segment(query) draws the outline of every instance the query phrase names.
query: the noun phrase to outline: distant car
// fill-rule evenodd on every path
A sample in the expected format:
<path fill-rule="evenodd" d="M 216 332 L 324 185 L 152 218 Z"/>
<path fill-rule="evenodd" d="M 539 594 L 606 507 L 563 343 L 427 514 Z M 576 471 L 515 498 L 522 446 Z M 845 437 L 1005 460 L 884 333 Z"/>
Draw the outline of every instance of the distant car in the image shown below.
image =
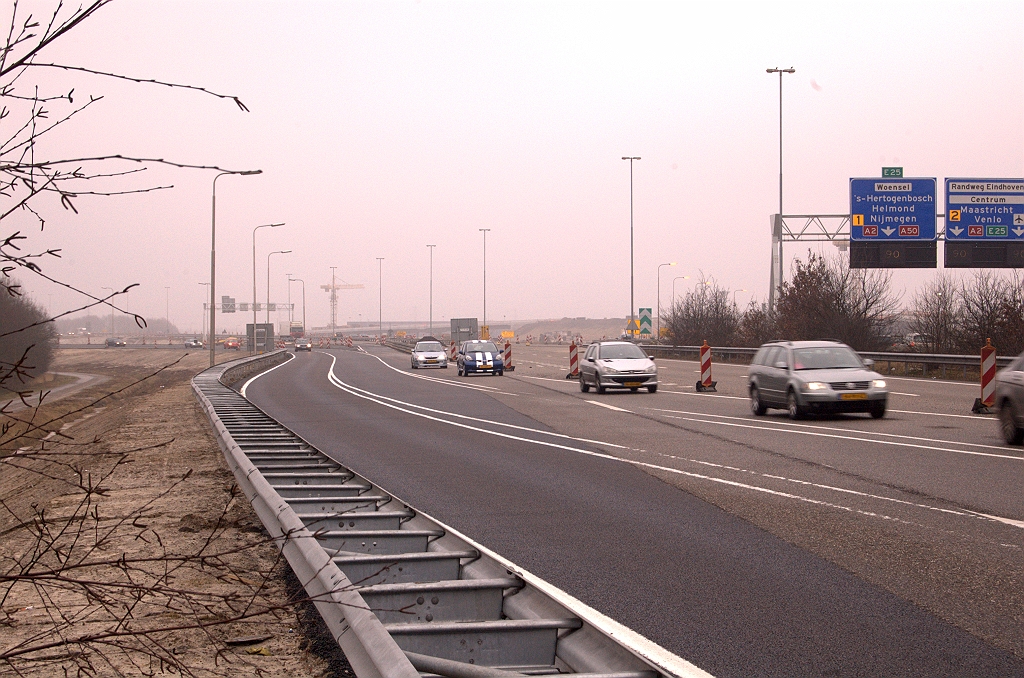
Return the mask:
<path fill-rule="evenodd" d="M 579 366 L 579 384 L 581 392 L 588 392 L 592 384 L 599 395 L 610 388 L 627 389 L 635 393 L 642 387 L 647 389 L 649 393 L 656 393 L 658 386 L 658 372 L 654 360 L 635 344 L 627 341 L 606 341 L 590 344 Z"/>
<path fill-rule="evenodd" d="M 863 361 L 852 348 L 840 342 L 830 341 L 786 341 L 763 344 L 755 355 L 748 371 L 748 390 L 752 412 L 760 417 L 770 408 L 787 409 L 791 419 L 799 419 L 810 413 L 867 412 L 874 418 L 884 418 L 887 405 L 888 392 L 886 383 L 880 374 L 870 369 L 873 365 L 873 361 Z"/>
<path fill-rule="evenodd" d="M 996 373 L 995 384 L 994 404 L 999 414 L 1000 429 L 1006 443 L 1012 445 L 1020 445 L 1024 440 L 1024 354 L 1020 354 L 1009 366 Z"/>
<path fill-rule="evenodd" d="M 105 344 L 106 347 L 126 347 L 126 341 L 122 338 L 111 338 L 107 338 Z"/>
<path fill-rule="evenodd" d="M 224 341 L 223 345 L 225 350 L 240 350 L 240 342 L 236 339 L 230 339 Z"/>
<path fill-rule="evenodd" d="M 414 347 L 411 354 L 411 368 L 416 369 L 426 367 L 435 367 L 443 369 L 447 369 L 447 355 L 441 343 L 437 341 L 418 341 Z"/>
<path fill-rule="evenodd" d="M 484 340 L 470 340 L 462 343 L 457 354 L 457 368 L 459 376 L 468 376 L 472 373 L 479 372 L 502 376 L 504 371 L 503 355 L 493 342 Z"/>
<path fill-rule="evenodd" d="M 191 339 L 185 342 L 185 348 L 204 348 L 204 342 L 199 339 Z"/>
<path fill-rule="evenodd" d="M 295 340 L 295 345 L 294 349 L 296 353 L 300 351 L 307 351 L 311 352 L 312 348 L 312 343 L 311 339 L 307 338 L 299 338 Z"/>

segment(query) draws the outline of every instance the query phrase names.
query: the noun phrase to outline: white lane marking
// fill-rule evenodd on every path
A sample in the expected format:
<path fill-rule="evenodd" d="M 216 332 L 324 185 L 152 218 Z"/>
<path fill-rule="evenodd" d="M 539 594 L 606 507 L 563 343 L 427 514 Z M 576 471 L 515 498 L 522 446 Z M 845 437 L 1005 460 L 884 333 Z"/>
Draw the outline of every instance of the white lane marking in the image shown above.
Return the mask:
<path fill-rule="evenodd" d="M 680 678 L 714 678 L 713 676 L 686 660 L 670 652 L 638 633 L 588 606 L 581 601 L 482 545 L 455 529 L 416 509 L 420 513 L 428 517 L 448 532 L 469 544 L 553 599 L 575 615 L 584 619 L 610 637 L 618 639 L 643 659 L 652 663 L 668 675 Z"/>
<path fill-rule="evenodd" d="M 541 380 L 552 381 L 570 385 L 575 387 L 578 386 L 578 382 L 570 381 L 572 380 L 562 379 L 548 378 L 525 375 L 517 375 L 523 378 L 537 380 Z"/>
<path fill-rule="evenodd" d="M 892 412 L 912 414 L 928 416 L 935 416 L 959 418 L 964 418 L 976 420 L 992 419 L 992 417 L 987 417 L 984 415 L 963 415 L 943 413 L 912 411 L 897 410 L 895 409 L 889 409 L 888 411 Z"/>
<path fill-rule="evenodd" d="M 295 357 L 294 354 L 289 354 L 288 360 L 285 361 L 271 368 L 252 377 L 246 381 L 240 389 L 240 393 L 244 399 L 246 396 L 246 391 L 248 386 L 257 379 L 289 363 Z"/>
<path fill-rule="evenodd" d="M 914 436 L 859 429 L 834 427 L 811 424 L 803 424 L 787 421 L 764 420 L 764 424 L 768 426 L 788 426 L 807 429 L 833 431 L 848 433 L 854 433 L 912 440 L 922 442 L 944 443 L 1004 451 L 1006 447 L 995 445 L 963 442 L 945 439 L 937 439 L 918 436 Z M 654 411 L 700 416 L 706 416 L 747 422 L 751 421 L 750 417 L 744 417 L 654 408 L 647 408 Z"/>
<path fill-rule="evenodd" d="M 747 400 L 747 397 L 742 397 L 723 395 L 710 394 L 706 393 L 670 391 L 662 391 L 660 392 L 671 394 L 713 398 L 741 400 Z"/>
<path fill-rule="evenodd" d="M 392 366 L 380 357 L 376 355 L 365 352 L 366 355 L 377 360 L 390 369 L 400 374 L 410 377 L 468 389 L 489 392 L 494 392 L 506 395 L 518 395 L 501 391 L 495 387 L 479 385 L 472 385 L 466 384 L 449 379 L 445 379 L 415 374 L 406 371 Z"/>
<path fill-rule="evenodd" d="M 881 495 L 877 495 L 860 491 L 791 478 L 705 461 L 656 452 L 661 456 L 693 463 L 762 477 L 777 480 L 858 496 L 901 504 L 939 512 L 968 517 L 973 516 L 981 516 L 1015 525 L 1024 528 L 1024 523 L 972 511 L 947 509 Z"/>
<path fill-rule="evenodd" d="M 920 397 L 920 395 L 919 394 L 907 393 L 900 392 L 890 391 L 890 395 L 896 395 L 914 397 Z"/>
<path fill-rule="evenodd" d="M 956 449 L 886 440 L 880 440 L 815 432 L 759 425 L 741 424 L 737 423 L 696 418 L 700 416 L 708 416 L 695 412 L 693 417 L 676 417 L 664 414 L 667 418 L 672 418 L 699 423 L 738 428 L 754 429 L 759 431 L 784 433 L 817 437 L 873 443 L 879 445 L 893 446 L 946 452 L 965 455 L 998 458 L 1024 462 L 1024 457 Z M 952 441 L 938 441 L 943 443 L 958 444 Z"/>
<path fill-rule="evenodd" d="M 625 409 L 614 406 L 604 403 L 592 400 L 588 400 L 584 399 L 584 401 L 594 405 L 598 406 L 612 410 L 622 412 L 633 413 L 629 410 Z"/>
<path fill-rule="evenodd" d="M 471 421 L 541 434 L 549 436 L 610 447 L 635 451 L 644 451 L 640 449 L 593 439 L 578 437 L 516 425 L 455 413 L 419 405 L 374 393 L 345 383 L 346 388 L 363 393 L 378 399 L 389 401 L 428 412 L 450 416 Z M 333 374 L 334 361 L 328 374 L 329 381 L 333 382 L 344 383 Z M 324 354 L 329 356 L 335 358 L 329 354 Z"/>
<path fill-rule="evenodd" d="M 1024 529 L 1024 521 L 1015 520 L 983 513 L 970 511 L 979 516 L 980 516 L 1006 524 Z"/>
<path fill-rule="evenodd" d="M 426 409 L 416 405 L 381 396 L 347 384 L 339 379 L 333 372 L 335 361 L 332 355 L 332 363 L 328 373 L 328 378 L 331 384 L 349 394 L 408 414 L 444 424 L 502 438 L 574 452 L 584 455 L 643 468 L 699 479 L 779 497 L 850 512 L 894 522 L 914 524 L 902 519 L 833 503 L 753 485 L 636 460 L 625 459 L 604 453 L 581 449 L 553 442 L 532 439 L 455 422 L 412 410 L 384 401 L 388 400 L 415 408 Z M 547 432 L 521 427 L 515 427 L 537 433 L 548 434 Z M 434 410 L 450 416 L 461 416 L 456 414 Z M 598 443 L 615 447 L 622 447 L 609 443 Z"/>
<path fill-rule="evenodd" d="M 883 378 L 887 380 L 900 381 L 905 381 L 914 382 L 919 384 L 923 383 L 940 384 L 950 385 L 969 386 L 976 389 L 979 388 L 979 384 L 970 382 L 959 381 L 955 382 L 951 381 L 946 381 L 934 380 L 926 378 L 921 378 L 897 377 L 882 374 Z"/>

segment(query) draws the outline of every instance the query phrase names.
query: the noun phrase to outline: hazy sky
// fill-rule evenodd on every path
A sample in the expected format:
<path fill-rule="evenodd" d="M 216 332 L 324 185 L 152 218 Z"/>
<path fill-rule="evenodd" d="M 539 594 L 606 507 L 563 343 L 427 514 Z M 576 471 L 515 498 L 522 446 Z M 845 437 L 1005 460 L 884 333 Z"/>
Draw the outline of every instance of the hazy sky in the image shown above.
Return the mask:
<path fill-rule="evenodd" d="M 434 319 L 482 315 L 482 228 L 487 228 L 487 319 L 624 316 L 629 309 L 629 154 L 643 157 L 634 165 L 636 306 L 655 306 L 658 263 L 679 262 L 661 270 L 662 304 L 669 304 L 673 278 L 681 295 L 701 272 L 738 293 L 739 304 L 768 296 L 771 215 L 778 206 L 778 78 L 765 68 L 795 66 L 784 82 L 785 212 L 847 213 L 849 177 L 878 175 L 883 164 L 904 166 L 907 176 L 1024 176 L 1024 5 L 1020 2 L 681 3 L 593 2 L 171 2 L 126 0 L 109 5 L 53 48 L 52 61 L 195 85 L 240 97 L 251 111 L 198 93 L 53 72 L 33 76 L 47 88 L 106 96 L 48 144 L 53 155 L 122 153 L 237 169 L 263 169 L 261 176 L 218 179 L 217 223 L 218 291 L 244 301 L 252 296 L 252 228 L 260 223 L 287 222 L 257 234 L 257 296 L 265 300 L 267 252 L 291 249 L 272 258 L 272 301 L 286 301 L 285 272 L 305 280 L 308 325 L 329 323 L 327 295 L 321 288 L 336 265 L 339 281 L 365 284 L 365 289 L 340 291 L 339 322 L 378 319 L 378 256 L 383 262 L 383 321 L 428 317 L 428 244 L 434 244 Z M 131 310 L 162 318 L 168 292 L 171 321 L 183 329 L 198 328 L 209 274 L 211 171 L 157 171 L 122 185 L 174 183 L 172 190 L 127 197 L 79 199 L 77 216 L 50 204 L 44 233 L 23 220 L 35 246 L 62 246 L 66 258 L 46 271 L 92 291 L 139 282 L 129 301 Z M 22 276 L 37 300 L 61 311 L 79 302 L 72 295 Z M 934 271 L 897 272 L 893 280 L 908 295 Z M 239 328 L 246 317 L 225 315 L 219 327 Z M 788 245 L 787 260 L 808 247 Z M 51 3 L 29 3 L 37 15 Z"/>

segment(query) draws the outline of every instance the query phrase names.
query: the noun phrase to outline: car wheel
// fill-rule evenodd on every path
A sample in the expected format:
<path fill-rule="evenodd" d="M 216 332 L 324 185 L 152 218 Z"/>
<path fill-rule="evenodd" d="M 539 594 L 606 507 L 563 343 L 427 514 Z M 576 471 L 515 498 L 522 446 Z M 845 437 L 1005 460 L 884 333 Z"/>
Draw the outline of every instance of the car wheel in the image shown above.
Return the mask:
<path fill-rule="evenodd" d="M 657 385 L 652 385 L 647 387 L 648 392 L 652 394 L 657 392 Z"/>
<path fill-rule="evenodd" d="M 579 383 L 580 391 L 584 393 L 588 393 L 590 389 L 590 385 L 585 380 L 582 372 L 580 372 L 579 377 Z"/>
<path fill-rule="evenodd" d="M 1012 445 L 1018 445 L 1024 442 L 1024 429 L 1019 428 L 1016 424 L 1014 408 L 1008 401 L 1000 408 L 999 417 L 1001 430 L 1006 443 Z"/>
<path fill-rule="evenodd" d="M 459 376 L 463 376 L 463 371 L 461 367 L 457 367 L 457 375 Z"/>
<path fill-rule="evenodd" d="M 499 376 L 503 376 L 503 370 L 502 370 L 497 373 L 498 375 Z"/>
<path fill-rule="evenodd" d="M 441 369 L 446 369 L 448 368 L 447 364 L 441 366 Z"/>
<path fill-rule="evenodd" d="M 757 416 L 761 416 L 765 415 L 767 411 L 767 407 L 761 399 L 760 396 L 759 390 L 756 386 L 752 386 L 750 390 L 750 405 L 752 413 Z"/>
<path fill-rule="evenodd" d="M 870 404 L 869 408 L 869 412 L 872 418 L 879 419 L 884 418 L 886 411 L 886 401 L 875 401 Z"/>
<path fill-rule="evenodd" d="M 595 389 L 598 394 L 603 394 L 606 392 L 606 388 L 600 384 L 600 376 L 595 372 Z"/>
<path fill-rule="evenodd" d="M 804 410 L 800 405 L 795 392 L 796 391 L 790 390 L 788 394 L 787 402 L 789 417 L 794 420 L 802 419 L 804 416 Z"/>
<path fill-rule="evenodd" d="M 639 388 L 637 387 L 632 387 L 629 389 L 631 393 L 635 393 L 638 392 Z"/>

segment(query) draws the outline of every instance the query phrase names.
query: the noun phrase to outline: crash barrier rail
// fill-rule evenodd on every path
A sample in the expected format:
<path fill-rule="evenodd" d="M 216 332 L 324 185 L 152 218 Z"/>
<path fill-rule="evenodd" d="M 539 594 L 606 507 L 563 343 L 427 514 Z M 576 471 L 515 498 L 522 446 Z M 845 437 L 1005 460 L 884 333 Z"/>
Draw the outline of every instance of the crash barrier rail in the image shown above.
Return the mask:
<path fill-rule="evenodd" d="M 894 365 L 903 365 L 903 374 L 909 374 L 911 366 L 920 366 L 923 377 L 940 376 L 945 379 L 950 368 L 960 372 L 963 380 L 968 380 L 968 371 L 980 369 L 980 355 L 962 355 L 884 352 L 857 352 L 864 359 L 874 360 L 877 368 L 881 367 L 880 363 L 885 363 L 885 367 L 878 370 L 886 374 Z M 643 350 L 656 358 L 675 358 L 691 360 L 699 360 L 701 346 L 640 345 Z M 712 347 L 715 360 L 731 361 L 749 363 L 758 349 L 745 347 Z M 1014 360 L 1014 356 L 1001 356 L 996 358 L 996 365 L 1000 368 L 1007 366 Z"/>
<path fill-rule="evenodd" d="M 338 464 L 224 384 L 225 375 L 235 379 L 251 362 L 271 366 L 272 354 L 211 367 L 191 381 L 198 400 L 211 421 L 218 442 L 242 491 L 286 558 L 359 678 L 439 676 L 451 678 L 507 678 L 512 676 L 569 674 L 579 678 L 708 678 L 708 674 L 604 616 L 450 528 L 421 513 L 363 477 Z"/>
<path fill-rule="evenodd" d="M 289 352 L 281 349 L 276 351 L 238 361 L 233 361 L 225 368 L 220 377 L 220 381 L 225 385 L 230 387 L 236 383 L 284 362 L 289 359 Z"/>

